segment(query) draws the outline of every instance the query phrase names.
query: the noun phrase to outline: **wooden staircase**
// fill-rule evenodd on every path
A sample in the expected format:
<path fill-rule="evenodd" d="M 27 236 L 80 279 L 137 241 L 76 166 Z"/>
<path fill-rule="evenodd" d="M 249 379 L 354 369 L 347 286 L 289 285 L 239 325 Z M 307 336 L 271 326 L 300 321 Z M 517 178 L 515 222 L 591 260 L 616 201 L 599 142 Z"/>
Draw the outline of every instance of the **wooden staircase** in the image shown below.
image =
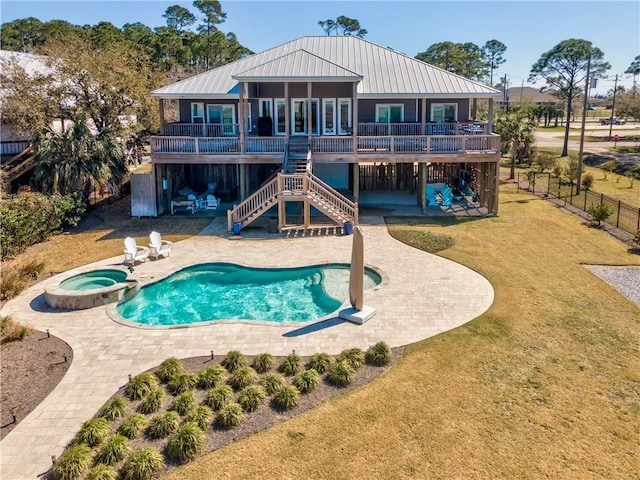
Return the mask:
<path fill-rule="evenodd" d="M 307 137 L 290 137 L 287 143 L 286 152 L 283 161 L 283 167 L 282 171 L 285 173 L 304 173 L 311 170 L 311 164 L 312 154 L 309 141 Z"/>
<path fill-rule="evenodd" d="M 2 185 L 2 190 L 7 193 L 11 188 L 11 183 L 21 175 L 33 168 L 36 162 L 36 156 L 31 147 L 31 145 L 7 161 L 3 161 L 1 165 Z"/>

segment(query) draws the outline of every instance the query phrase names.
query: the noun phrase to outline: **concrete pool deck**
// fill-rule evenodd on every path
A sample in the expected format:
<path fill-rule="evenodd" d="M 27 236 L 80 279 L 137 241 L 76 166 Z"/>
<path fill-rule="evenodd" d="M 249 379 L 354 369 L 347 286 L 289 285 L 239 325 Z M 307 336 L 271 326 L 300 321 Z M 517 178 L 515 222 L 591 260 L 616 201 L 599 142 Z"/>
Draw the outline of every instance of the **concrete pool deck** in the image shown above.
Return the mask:
<path fill-rule="evenodd" d="M 303 326 L 281 325 L 253 325 L 246 323 L 225 323 L 187 328 L 151 330 L 122 325 L 110 319 L 104 306 L 84 310 L 66 311 L 50 309 L 44 302 L 44 287 L 56 285 L 69 275 L 100 268 L 121 265 L 123 256 L 100 261 L 47 279 L 33 286 L 6 304 L 0 313 L 40 330 L 47 330 L 67 342 L 74 350 L 74 359 L 68 372 L 51 394 L 0 442 L 0 474 L 3 479 L 33 479 L 50 469 L 52 455 L 59 456 L 85 420 L 91 418 L 128 378 L 155 366 L 171 355 L 180 358 L 210 355 L 211 349 L 218 355 L 234 349 L 250 355 L 266 352 L 276 355 L 286 355 L 294 349 L 300 356 L 322 351 L 335 355 L 347 347 L 367 348 L 381 339 L 393 347 L 409 344 L 457 327 L 482 314 L 493 303 L 494 291 L 488 280 L 464 266 L 400 243 L 389 235 L 382 217 L 362 217 L 360 222 L 364 235 L 365 263 L 383 272 L 388 279 L 383 286 L 365 295 L 365 304 L 377 308 L 377 315 L 363 325 L 350 324 L 335 317 Z M 217 218 L 197 236 L 173 244 L 171 257 L 139 264 L 132 275 L 144 285 L 188 265 L 213 261 L 229 262 L 258 267 L 290 267 L 329 262 L 350 263 L 352 236 L 301 236 L 297 238 L 284 238 L 280 235 L 244 233 L 235 237 L 227 233 L 225 219 Z"/>

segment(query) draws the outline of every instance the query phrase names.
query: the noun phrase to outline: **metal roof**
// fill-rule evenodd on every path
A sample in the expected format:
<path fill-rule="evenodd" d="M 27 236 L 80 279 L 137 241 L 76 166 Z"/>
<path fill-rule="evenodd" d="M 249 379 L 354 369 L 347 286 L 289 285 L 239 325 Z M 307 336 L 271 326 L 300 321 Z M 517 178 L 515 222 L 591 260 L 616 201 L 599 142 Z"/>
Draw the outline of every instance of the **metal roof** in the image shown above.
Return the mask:
<path fill-rule="evenodd" d="M 168 98 L 199 98 L 238 97 L 237 79 L 248 81 L 280 81 L 284 79 L 313 80 L 317 78 L 327 81 L 326 72 L 341 76 L 345 80 L 356 80 L 359 74 L 363 79 L 358 83 L 357 92 L 360 98 L 392 97 L 433 98 L 452 98 L 491 97 L 501 93 L 483 84 L 476 82 L 355 36 L 320 36 L 316 37 L 302 37 L 248 57 L 153 91 L 154 96 Z M 312 57 L 320 58 L 311 62 Z M 347 72 L 352 76 L 345 76 Z"/>

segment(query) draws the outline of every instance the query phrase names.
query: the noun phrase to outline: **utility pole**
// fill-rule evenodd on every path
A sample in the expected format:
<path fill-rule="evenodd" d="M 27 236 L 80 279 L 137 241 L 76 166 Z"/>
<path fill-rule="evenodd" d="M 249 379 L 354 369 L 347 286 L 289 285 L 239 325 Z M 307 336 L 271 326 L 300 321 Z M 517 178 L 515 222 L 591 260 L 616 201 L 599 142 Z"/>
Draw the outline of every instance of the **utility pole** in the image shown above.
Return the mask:
<path fill-rule="evenodd" d="M 610 119 L 609 125 L 610 123 L 609 139 L 613 138 L 612 137 L 613 118 L 615 111 L 615 102 L 617 90 L 618 73 L 616 75 L 614 84 L 613 95 L 612 107 Z"/>
<path fill-rule="evenodd" d="M 577 195 L 580 194 L 580 188 L 582 171 L 583 163 L 583 153 L 585 130 L 587 106 L 588 106 L 588 94 L 590 82 L 589 76 L 590 72 L 591 54 L 589 54 L 587 68 L 584 92 L 583 93 L 584 98 L 583 101 L 582 122 L 580 138 L 578 161 L 576 193 Z"/>

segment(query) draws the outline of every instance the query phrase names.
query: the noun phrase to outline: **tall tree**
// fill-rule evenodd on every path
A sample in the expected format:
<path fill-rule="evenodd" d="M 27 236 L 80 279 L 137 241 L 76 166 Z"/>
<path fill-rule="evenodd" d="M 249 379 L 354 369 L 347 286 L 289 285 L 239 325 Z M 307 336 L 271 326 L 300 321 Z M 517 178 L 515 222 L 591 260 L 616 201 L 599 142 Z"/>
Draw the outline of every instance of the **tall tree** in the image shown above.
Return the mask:
<path fill-rule="evenodd" d="M 32 17 L 24 19 L 18 19 L 14 21 L 2 24 L 0 27 L 0 37 L 2 40 L 2 49 L 6 50 L 23 52 L 27 53 L 31 53 L 45 42 L 46 38 L 43 29 L 43 24 L 39 19 Z"/>
<path fill-rule="evenodd" d="M 362 28 L 359 21 L 345 16 L 339 16 L 336 20 L 330 19 L 323 21 L 319 21 L 318 23 L 328 36 L 335 32 L 336 35 L 351 36 L 356 36 L 362 38 L 369 32 L 366 29 Z"/>
<path fill-rule="evenodd" d="M 503 56 L 507 48 L 503 43 L 495 39 L 493 39 L 486 42 L 482 49 L 483 58 L 487 67 L 488 66 L 490 78 L 489 85 L 493 87 L 493 73 L 500 65 L 506 62 Z"/>
<path fill-rule="evenodd" d="M 511 162 L 509 179 L 515 178 L 515 165 L 516 161 L 520 162 L 531 154 L 531 147 L 534 141 L 534 137 L 533 133 L 537 123 L 533 119 L 529 118 L 527 108 L 520 111 L 498 114 L 496 117 L 495 128 L 495 132 L 499 134 L 501 138 L 501 148 L 503 152 L 510 152 L 510 158 Z"/>
<path fill-rule="evenodd" d="M 635 91 L 636 83 L 636 78 L 640 73 L 640 55 L 639 55 L 634 58 L 634 59 L 630 65 L 624 73 L 633 75 L 633 83 L 634 89 Z"/>
<path fill-rule="evenodd" d="M 470 42 L 462 44 L 446 41 L 431 45 L 425 52 L 418 53 L 415 58 L 426 62 L 470 79 L 479 80 L 487 76 L 487 68 L 483 58 L 482 50 L 476 45 Z"/>
<path fill-rule="evenodd" d="M 192 25 L 196 22 L 196 17 L 186 8 L 179 5 L 174 5 L 169 7 L 168 7 L 163 16 L 166 20 L 167 25 L 170 29 L 174 29 L 178 34 L 182 33 L 183 29 Z"/>
<path fill-rule="evenodd" d="M 73 126 L 61 132 L 55 131 L 49 124 L 35 136 L 37 156 L 33 182 L 43 193 L 59 193 L 64 195 L 78 192 L 86 200 L 88 193 L 97 186 L 115 193 L 126 172 L 123 149 L 108 131 L 104 131 L 95 137 L 90 131 L 83 116 L 79 116 L 74 119 Z"/>
<path fill-rule="evenodd" d="M 203 57 L 204 69 L 207 70 L 216 66 L 211 61 L 211 57 L 217 53 L 212 50 L 220 44 L 219 34 L 221 33 L 216 26 L 224 22 L 226 18 L 226 13 L 222 11 L 221 3 L 217 0 L 195 0 L 192 5 L 199 10 L 201 14 L 200 19 L 203 23 L 197 27 L 199 32 L 204 38 L 204 48 L 201 49 Z"/>
<path fill-rule="evenodd" d="M 599 49 L 592 46 L 591 42 L 580 39 L 569 39 L 561 42 L 543 54 L 537 62 L 533 65 L 530 73 L 529 80 L 534 82 L 541 78 L 545 80 L 548 86 L 555 88 L 567 102 L 566 122 L 562 156 L 566 156 L 568 152 L 568 144 L 572 105 L 572 101 L 581 92 L 580 87 L 584 82 L 587 72 L 587 64 L 591 56 L 590 71 L 592 77 L 600 75 L 610 68 L 609 64 L 603 60 L 605 54 Z"/>

